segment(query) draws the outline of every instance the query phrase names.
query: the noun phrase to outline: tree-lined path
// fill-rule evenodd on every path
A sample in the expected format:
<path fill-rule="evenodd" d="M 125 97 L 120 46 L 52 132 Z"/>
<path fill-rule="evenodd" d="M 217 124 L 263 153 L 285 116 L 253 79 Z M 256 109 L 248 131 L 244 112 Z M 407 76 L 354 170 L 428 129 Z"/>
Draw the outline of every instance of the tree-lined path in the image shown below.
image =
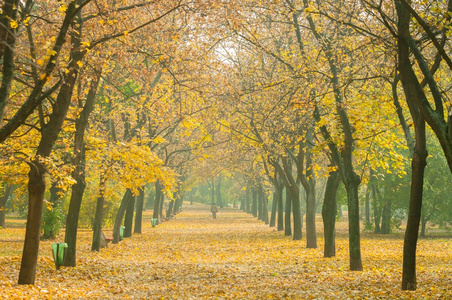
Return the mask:
<path fill-rule="evenodd" d="M 345 217 L 338 222 L 337 251 L 336 258 L 323 259 L 323 239 L 319 239 L 319 249 L 306 249 L 303 241 L 294 241 L 247 214 L 232 208 L 221 209 L 217 221 L 209 216 L 209 206 L 196 203 L 192 206 L 184 202 L 183 211 L 174 218 L 153 228 L 151 224 L 151 213 L 145 210 L 142 235 L 136 234 L 99 252 L 90 251 L 91 230 L 82 230 L 79 235 L 77 268 L 63 267 L 56 272 L 50 253 L 50 241 L 42 241 L 39 254 L 37 281 L 34 286 L 18 285 L 16 281 L 24 232 L 23 223 L 13 223 L 9 220 L 10 230 L 0 232 L 0 287 L 3 297 L 44 299 L 51 298 L 154 299 L 362 299 L 386 299 L 390 298 L 413 299 L 446 299 L 452 297 L 452 279 L 446 274 L 451 274 L 450 250 L 452 246 L 450 239 L 422 239 L 419 244 L 419 281 L 423 284 L 414 292 L 403 292 L 396 288 L 401 276 L 401 255 L 403 240 L 400 234 L 384 237 L 380 235 L 363 234 L 364 272 L 352 272 L 348 270 L 348 249 Z M 323 230 L 318 217 L 318 230 Z M 64 232 L 57 239 L 62 239 Z"/>

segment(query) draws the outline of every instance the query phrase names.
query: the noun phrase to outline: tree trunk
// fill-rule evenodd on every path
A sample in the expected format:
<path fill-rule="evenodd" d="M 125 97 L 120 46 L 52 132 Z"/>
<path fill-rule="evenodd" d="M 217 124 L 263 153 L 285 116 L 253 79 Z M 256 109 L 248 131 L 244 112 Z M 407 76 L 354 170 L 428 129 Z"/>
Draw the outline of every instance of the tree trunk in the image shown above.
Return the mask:
<path fill-rule="evenodd" d="M 132 235 L 133 219 L 135 207 L 135 196 L 131 196 L 126 209 L 124 221 L 124 227 L 123 237 L 126 238 L 131 237 Z"/>
<path fill-rule="evenodd" d="M 313 126 L 309 126 L 305 133 L 306 142 L 302 139 L 299 144 L 299 149 L 298 156 L 296 161 L 298 177 L 300 180 L 306 192 L 306 196 L 305 200 L 306 206 L 306 238 L 307 248 L 317 248 L 317 244 L 316 225 L 315 221 L 316 215 L 316 185 L 315 174 L 313 171 L 314 167 L 312 159 L 312 150 L 314 142 L 313 139 Z M 306 162 L 306 168 L 304 165 Z"/>
<path fill-rule="evenodd" d="M 96 207 L 94 219 L 93 230 L 93 235 L 91 251 L 100 251 L 100 245 L 102 226 L 103 222 L 104 210 L 104 204 L 105 202 L 104 195 L 106 187 L 106 179 L 104 175 L 106 173 L 101 171 L 100 175 L 99 186 L 99 195 L 96 202 Z M 75 254 L 74 257 L 75 260 Z"/>
<path fill-rule="evenodd" d="M 307 248 L 317 248 L 316 223 L 315 225 L 316 219 L 316 208 L 315 189 L 311 189 L 310 191 L 306 193 L 306 236 Z"/>
<path fill-rule="evenodd" d="M 273 193 L 272 209 L 271 210 L 270 222 L 269 226 L 271 227 L 275 227 L 276 225 L 276 215 L 278 199 L 278 191 L 276 191 L 277 188 L 275 186 L 275 191 Z"/>
<path fill-rule="evenodd" d="M 348 210 L 349 232 L 349 245 L 350 267 L 350 271 L 363 271 L 361 256 L 360 243 L 359 200 L 358 195 L 358 190 L 360 182 L 359 176 L 353 171 L 349 171 L 345 176 L 346 178 L 344 181 L 347 190 Z"/>
<path fill-rule="evenodd" d="M 260 190 L 262 195 L 261 200 L 262 198 L 262 219 L 267 226 L 269 224 L 268 211 L 268 199 L 266 194 L 262 186 L 260 186 Z"/>
<path fill-rule="evenodd" d="M 377 190 L 378 192 L 378 187 L 377 187 L 374 182 L 371 186 L 373 198 L 373 203 L 374 221 L 375 228 L 374 229 L 374 233 L 379 234 L 381 233 L 380 220 L 381 222 L 381 208 L 379 196 Z"/>
<path fill-rule="evenodd" d="M 221 181 L 222 179 L 221 175 L 219 175 L 218 180 L 216 191 L 217 199 L 217 205 L 221 208 L 225 207 L 224 206 L 222 197 L 221 192 Z"/>
<path fill-rule="evenodd" d="M 143 185 L 143 187 L 139 189 L 139 194 L 137 197 L 136 211 L 135 216 L 134 233 L 142 234 L 142 215 L 144 203 L 144 191 L 145 187 Z"/>
<path fill-rule="evenodd" d="M 370 229 L 371 227 L 370 210 L 370 199 L 371 189 L 368 184 L 365 198 L 365 227 L 366 229 Z"/>
<path fill-rule="evenodd" d="M 330 171 L 327 181 L 326 186 L 323 205 L 322 210 L 322 215 L 324 227 L 324 238 L 325 242 L 324 249 L 324 257 L 331 257 L 335 256 L 335 227 L 337 211 L 337 204 L 336 200 L 337 192 L 339 186 L 340 180 L 339 173 L 336 171 Z"/>
<path fill-rule="evenodd" d="M 7 201 L 12 194 L 13 190 L 14 190 L 14 186 L 10 184 L 8 184 L 4 189 L 2 197 L 0 199 L 0 229 L 2 229 L 6 228 L 6 205 Z"/>
<path fill-rule="evenodd" d="M 411 189 L 409 210 L 403 249 L 403 261 L 402 284 L 402 290 L 416 290 L 416 251 L 422 205 L 423 189 L 424 171 L 427 163 L 426 159 L 428 155 L 427 153 L 425 131 L 425 122 L 422 120 L 415 125 L 415 135 L 416 139 L 415 144 L 415 152 L 412 161 L 412 180 Z"/>
<path fill-rule="evenodd" d="M 122 226 L 122 222 L 124 218 L 124 215 L 129 204 L 133 196 L 132 195 L 132 191 L 128 188 L 124 194 L 124 195 L 119 208 L 117 214 L 114 225 L 113 232 L 113 239 L 112 243 L 114 244 L 119 243 L 120 239 L 120 227 Z"/>
<path fill-rule="evenodd" d="M 88 124 L 89 117 L 94 107 L 94 102 L 99 84 L 101 73 L 99 70 L 96 77 L 91 83 L 89 91 L 84 105 L 75 123 L 74 151 L 73 158 L 74 171 L 72 173 L 72 177 L 76 182 L 71 189 L 71 196 L 67 215 L 65 235 L 65 242 L 68 246 L 64 252 L 64 258 L 63 265 L 74 267 L 76 266 L 76 249 L 78 222 L 83 195 L 86 187 L 85 176 L 85 145 L 84 138 L 85 130 Z"/>
<path fill-rule="evenodd" d="M 160 224 L 162 222 L 161 217 L 162 217 L 163 197 L 163 187 L 161 183 L 157 180 L 155 184 L 155 197 L 153 214 L 153 218 L 157 219 L 157 220 L 156 224 Z"/>
<path fill-rule="evenodd" d="M 163 190 L 160 194 L 159 210 L 159 214 L 160 218 L 163 217 L 163 212 L 164 200 L 165 199 L 164 196 Z"/>
<path fill-rule="evenodd" d="M 20 284 L 34 284 L 36 271 L 40 237 L 42 210 L 45 188 L 45 167 L 40 161 L 36 159 L 30 165 L 28 189 L 29 197 L 28 213 L 27 218 L 25 238 L 21 264 L 18 282 Z"/>
<path fill-rule="evenodd" d="M 286 186 L 285 192 L 286 190 L 286 194 L 285 213 L 284 223 L 285 231 L 285 236 L 291 236 L 292 234 L 291 216 L 292 208 L 292 197 L 288 188 Z"/>
<path fill-rule="evenodd" d="M 254 185 L 252 188 L 252 200 L 251 211 L 253 216 L 256 217 L 258 216 L 258 198 L 257 191 Z"/>
<path fill-rule="evenodd" d="M 300 201 L 299 188 L 292 173 L 292 167 L 288 158 L 286 157 L 282 159 L 283 169 L 284 167 L 284 173 L 286 177 L 286 189 L 289 193 L 291 199 L 290 201 L 292 205 L 293 221 L 293 229 L 294 227 L 293 236 L 293 240 L 302 240 L 302 227 L 301 212 Z M 287 227 L 287 221 L 286 224 Z"/>
<path fill-rule="evenodd" d="M 284 186 L 281 184 L 278 189 L 277 191 L 278 193 L 278 202 L 277 206 L 278 216 L 277 230 L 279 231 L 283 231 L 284 229 L 284 211 L 283 198 L 283 194 Z"/>
<path fill-rule="evenodd" d="M 264 203 L 262 188 L 261 184 L 259 184 L 257 188 L 257 207 L 258 217 L 257 215 L 258 220 L 263 220 L 263 201 Z"/>
<path fill-rule="evenodd" d="M 68 211 L 66 222 L 65 238 L 65 242 L 68 246 L 65 250 L 63 265 L 74 267 L 76 266 L 76 253 L 77 235 L 79 215 L 84 192 L 86 187 L 85 176 L 85 149 L 84 145 L 81 145 L 80 153 L 74 152 L 76 157 L 80 154 L 80 159 L 79 164 L 75 164 L 75 168 L 72 175 L 76 182 L 72 187 L 71 196 Z M 77 135 L 77 129 L 76 131 L 76 137 Z"/>
<path fill-rule="evenodd" d="M 421 215 L 421 229 L 420 236 L 423 238 L 427 237 L 426 236 L 426 229 L 427 217 L 426 219 L 424 215 Z"/>
<path fill-rule="evenodd" d="M 160 205 L 162 191 L 162 188 L 159 180 L 158 179 L 155 183 L 155 198 L 153 212 L 153 218 L 157 219 L 158 221 L 159 223 L 160 221 L 159 211 Z"/>
<path fill-rule="evenodd" d="M 247 213 L 251 213 L 251 199 L 250 195 L 251 191 L 251 188 L 249 184 L 248 183 L 246 188 L 245 195 L 245 212 Z"/>
<path fill-rule="evenodd" d="M 177 195 L 174 208 L 174 214 L 176 214 L 180 212 L 181 211 L 183 202 L 184 194 L 180 192 L 178 192 Z"/>
<path fill-rule="evenodd" d="M 172 211 L 174 204 L 174 200 L 172 200 L 174 199 L 170 200 L 168 208 L 166 215 L 166 218 L 169 219 L 171 218 Z"/>
<path fill-rule="evenodd" d="M 411 65 L 410 56 L 410 49 L 409 42 L 411 38 L 410 33 L 410 24 L 411 16 L 409 12 L 403 7 L 399 1 L 396 1 L 396 7 L 399 20 L 398 25 L 399 36 L 398 37 L 398 67 L 405 96 L 414 124 L 415 134 L 415 145 L 412 163 L 412 175 L 410 200 L 407 224 L 405 234 L 403 253 L 402 290 L 416 290 L 416 250 L 422 206 L 424 171 L 427 163 L 426 160 L 428 155 L 426 145 L 425 120 L 421 113 L 429 117 L 424 106 L 420 105 L 428 102 L 424 92 Z M 451 151 L 447 151 L 448 146 L 450 146 L 450 136 L 445 140 L 440 138 L 441 134 L 437 126 L 429 121 L 429 123 L 432 128 L 439 139 L 449 165 L 452 171 L 452 164 Z M 442 104 L 436 107 L 437 110 L 442 109 Z"/>
<path fill-rule="evenodd" d="M 301 240 L 302 238 L 302 219 L 300 203 L 299 192 L 299 186 L 295 185 L 292 192 L 293 193 L 292 197 L 293 213 L 294 225 L 293 240 Z"/>

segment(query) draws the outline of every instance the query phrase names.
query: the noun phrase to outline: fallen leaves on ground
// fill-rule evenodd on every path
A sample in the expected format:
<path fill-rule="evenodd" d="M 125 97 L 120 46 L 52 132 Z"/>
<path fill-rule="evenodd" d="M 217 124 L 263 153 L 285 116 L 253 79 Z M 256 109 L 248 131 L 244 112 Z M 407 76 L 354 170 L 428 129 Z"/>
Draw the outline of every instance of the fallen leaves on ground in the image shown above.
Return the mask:
<path fill-rule="evenodd" d="M 50 248 L 53 241 L 41 241 L 35 286 L 17 286 L 17 281 L 23 244 L 24 228 L 0 229 L 0 287 L 3 297 L 14 299 L 56 299 L 60 298 L 127 299 L 448 299 L 452 298 L 452 264 L 451 259 L 452 243 L 450 239 L 423 239 L 418 242 L 418 291 L 400 291 L 403 240 L 398 236 L 379 236 L 364 234 L 362 240 L 363 272 L 348 272 L 348 241 L 346 235 L 341 233 L 344 224 L 338 223 L 337 256 L 329 259 L 323 258 L 323 240 L 319 233 L 319 249 L 306 249 L 305 240 L 295 241 L 249 215 L 234 209 L 224 209 L 217 220 L 210 219 L 208 206 L 186 204 L 183 211 L 173 219 L 152 229 L 149 212 L 145 212 L 143 234 L 128 238 L 99 252 L 90 252 L 91 231 L 81 229 L 77 246 L 77 267 L 55 270 Z M 61 242 L 64 234 L 56 241 Z"/>

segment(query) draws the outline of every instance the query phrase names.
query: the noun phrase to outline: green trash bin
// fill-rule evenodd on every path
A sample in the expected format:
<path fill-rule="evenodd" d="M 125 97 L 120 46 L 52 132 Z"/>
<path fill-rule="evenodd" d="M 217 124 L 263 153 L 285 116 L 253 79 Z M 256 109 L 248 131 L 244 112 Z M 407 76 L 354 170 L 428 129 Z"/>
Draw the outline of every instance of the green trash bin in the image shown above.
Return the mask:
<path fill-rule="evenodd" d="M 151 218 L 151 221 L 152 227 L 155 227 L 157 223 L 157 218 Z"/>
<path fill-rule="evenodd" d="M 120 226 L 120 231 L 119 238 L 120 242 L 123 238 L 125 226 Z"/>
<path fill-rule="evenodd" d="M 57 270 L 59 270 L 59 269 L 63 262 L 64 256 L 64 249 L 68 247 L 67 243 L 52 243 L 52 248 L 53 256 L 55 264 Z"/>

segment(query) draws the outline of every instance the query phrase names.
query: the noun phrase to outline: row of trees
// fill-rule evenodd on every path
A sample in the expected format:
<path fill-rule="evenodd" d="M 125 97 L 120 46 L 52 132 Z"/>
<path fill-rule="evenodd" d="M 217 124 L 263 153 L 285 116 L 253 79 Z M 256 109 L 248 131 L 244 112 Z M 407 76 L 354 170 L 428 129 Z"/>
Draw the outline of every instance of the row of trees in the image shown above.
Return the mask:
<path fill-rule="evenodd" d="M 350 270 L 363 270 L 360 246 L 360 203 L 372 198 L 375 230 L 387 232 L 394 206 L 389 195 L 407 183 L 406 174 L 411 174 L 411 191 L 404 254 L 403 289 L 416 289 L 415 256 L 420 220 L 425 225 L 441 201 L 430 201 L 421 219 L 422 194 L 437 185 L 429 183 L 424 190 L 423 179 L 427 156 L 427 138 L 440 147 L 449 166 L 452 159 L 448 96 L 450 83 L 449 33 L 451 4 L 440 1 L 335 1 L 281 0 L 269 1 L 264 7 L 259 1 L 239 0 L 220 3 L 213 1 L 106 1 L 74 0 L 65 2 L 8 0 L 3 3 L 0 21 L 2 80 L 0 91 L 0 139 L 3 194 L 8 195 L 13 186 L 28 187 L 27 227 L 19 283 L 34 284 L 47 173 L 51 183 L 49 206 L 55 208 L 65 193 L 70 195 L 66 223 L 65 240 L 69 246 L 64 265 L 75 266 L 77 231 L 83 201 L 92 206 L 93 250 L 97 250 L 106 208 L 115 205 L 113 240 L 119 241 L 119 229 L 125 216 L 131 230 L 130 212 L 138 195 L 136 220 L 140 220 L 145 188 L 154 185 L 154 219 L 163 214 L 163 193 L 170 199 L 169 212 L 180 206 L 183 192 L 208 179 L 213 199 L 225 181 L 233 178 L 244 189 L 240 206 L 271 225 L 277 225 L 296 240 L 302 239 L 302 210 L 306 217 L 306 243 L 309 248 L 317 247 L 315 216 L 319 199 L 323 195 L 322 215 L 325 230 L 325 257 L 335 256 L 334 239 L 338 189 L 342 181 L 346 191 L 349 227 Z M 274 191 L 270 221 L 267 210 L 267 192 Z M 370 224 L 370 205 L 365 205 L 366 222 Z M 361 201 L 359 191 L 364 185 L 367 193 Z M 435 161 L 442 163 L 435 149 Z M 426 131 L 426 121 L 432 131 Z M 291 213 L 294 225 L 291 231 Z"/>
<path fill-rule="evenodd" d="M 323 210 L 327 241 L 334 239 L 335 197 L 339 178 L 345 186 L 348 201 L 350 270 L 362 270 L 360 239 L 358 191 L 361 183 L 374 180 L 375 172 L 383 171 L 380 177 L 395 171 L 401 177 L 407 175 L 404 166 L 410 152 L 412 161 L 410 203 L 404 249 L 403 289 L 416 289 L 415 261 L 424 186 L 424 172 L 427 156 L 425 123 L 427 122 L 449 162 L 450 121 L 447 115 L 450 68 L 447 43 L 450 27 L 449 2 L 365 1 L 349 1 L 342 3 L 323 1 L 287 1 L 273 1 L 266 7 L 255 5 L 241 6 L 225 25 L 230 35 L 221 52 L 229 64 L 221 70 L 228 79 L 228 95 L 232 100 L 230 106 L 222 107 L 222 114 L 229 117 L 221 124 L 229 127 L 234 139 L 246 151 L 252 146 L 256 160 L 275 168 L 268 173 L 276 172 L 289 195 L 294 213 L 298 214 L 300 206 L 297 181 L 302 184 L 306 193 L 306 223 L 308 247 L 315 247 L 315 186 L 319 173 L 328 177 Z M 300 217 L 294 214 L 294 240 L 301 238 Z M 384 218 L 386 231 L 390 203 L 385 203 Z M 279 190 L 276 181 L 273 189 Z M 399 102 L 400 97 L 405 98 L 405 102 Z"/>

